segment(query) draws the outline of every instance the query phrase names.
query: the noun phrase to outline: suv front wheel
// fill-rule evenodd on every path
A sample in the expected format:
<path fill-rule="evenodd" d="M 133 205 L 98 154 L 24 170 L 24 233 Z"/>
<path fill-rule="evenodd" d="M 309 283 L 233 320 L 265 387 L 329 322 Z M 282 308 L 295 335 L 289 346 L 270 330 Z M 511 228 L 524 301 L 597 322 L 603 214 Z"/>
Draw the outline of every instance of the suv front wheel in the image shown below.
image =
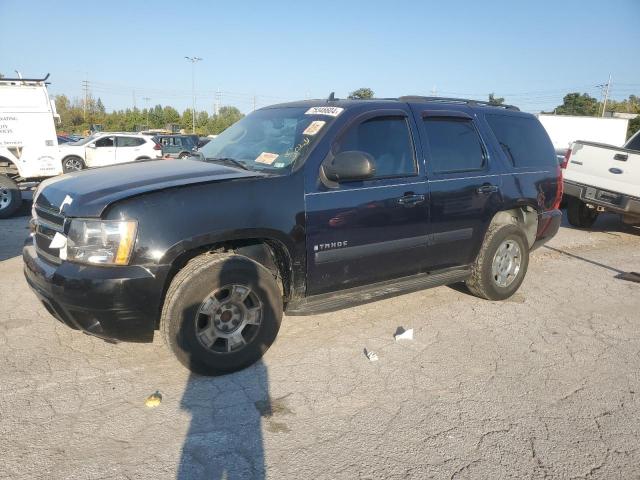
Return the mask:
<path fill-rule="evenodd" d="M 471 276 L 466 282 L 467 288 L 476 296 L 490 300 L 502 300 L 510 297 L 518 290 L 526 274 L 529 258 L 529 249 L 527 240 L 521 229 L 517 225 L 508 224 L 506 225 L 492 225 L 487 232 L 480 251 L 472 268 Z"/>
<path fill-rule="evenodd" d="M 161 326 L 165 341 L 181 363 L 193 372 L 205 375 L 215 375 L 234 372 L 257 362 L 274 342 L 279 330 L 283 308 L 282 296 L 272 273 L 261 265 L 243 256 L 224 253 L 207 253 L 193 259 L 175 276 L 167 292 L 161 318 Z"/>

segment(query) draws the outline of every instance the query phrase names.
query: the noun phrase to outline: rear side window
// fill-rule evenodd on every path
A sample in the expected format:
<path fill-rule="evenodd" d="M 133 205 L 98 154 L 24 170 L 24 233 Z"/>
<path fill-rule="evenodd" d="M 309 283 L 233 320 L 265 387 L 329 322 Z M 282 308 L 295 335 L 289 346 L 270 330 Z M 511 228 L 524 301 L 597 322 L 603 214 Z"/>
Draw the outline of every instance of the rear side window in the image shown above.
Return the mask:
<path fill-rule="evenodd" d="M 141 138 L 131 137 L 118 137 L 117 142 L 117 146 L 120 147 L 134 147 L 139 146 L 145 143 L 145 140 Z"/>
<path fill-rule="evenodd" d="M 637 133 L 629 142 L 625 147 L 625 148 L 633 150 L 640 151 L 640 133 Z"/>
<path fill-rule="evenodd" d="M 452 117 L 424 117 L 424 123 L 430 150 L 430 163 L 434 173 L 447 173 L 479 170 L 484 168 L 486 157 L 479 137 L 471 119 Z"/>
<path fill-rule="evenodd" d="M 557 159 L 554 148 L 543 126 L 534 118 L 521 117 L 513 115 L 505 115 L 487 114 L 485 117 L 505 154 L 515 167 L 548 167 L 557 165 Z"/>
<path fill-rule="evenodd" d="M 376 117 L 365 121 L 353 127 L 341 138 L 339 150 L 335 153 L 346 151 L 361 151 L 370 154 L 375 159 L 376 173 L 375 178 L 380 178 L 400 176 L 411 176 L 416 174 L 416 167 L 413 152 L 412 142 L 408 126 L 405 117 L 387 116 L 383 117 Z"/>

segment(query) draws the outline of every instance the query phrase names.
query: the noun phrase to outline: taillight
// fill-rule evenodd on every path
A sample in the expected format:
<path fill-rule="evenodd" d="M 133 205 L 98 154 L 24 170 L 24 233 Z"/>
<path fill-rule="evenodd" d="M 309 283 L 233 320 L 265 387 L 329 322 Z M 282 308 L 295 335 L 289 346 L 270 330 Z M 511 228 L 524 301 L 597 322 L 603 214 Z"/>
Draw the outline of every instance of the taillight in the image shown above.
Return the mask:
<path fill-rule="evenodd" d="M 566 152 L 563 160 L 560 164 L 560 168 L 565 170 L 568 164 L 572 153 L 572 149 L 570 147 Z"/>
<path fill-rule="evenodd" d="M 156 143 L 153 148 L 155 150 L 162 150 L 162 148 L 160 144 Z"/>
<path fill-rule="evenodd" d="M 563 177 L 562 168 L 566 168 L 561 165 L 557 166 L 557 181 L 556 196 L 552 208 L 554 210 L 559 208 L 562 201 L 563 193 Z M 564 156 L 567 158 L 567 155 Z"/>

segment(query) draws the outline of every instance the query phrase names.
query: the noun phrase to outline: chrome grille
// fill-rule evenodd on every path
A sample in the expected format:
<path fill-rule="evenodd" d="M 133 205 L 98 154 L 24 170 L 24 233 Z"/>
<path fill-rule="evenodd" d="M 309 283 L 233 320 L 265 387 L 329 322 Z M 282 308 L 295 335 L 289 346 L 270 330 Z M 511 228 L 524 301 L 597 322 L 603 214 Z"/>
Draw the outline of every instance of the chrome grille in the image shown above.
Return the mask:
<path fill-rule="evenodd" d="M 36 204 L 34 208 L 35 215 L 34 219 L 34 245 L 39 256 L 48 261 L 57 264 L 61 263 L 59 249 L 49 247 L 53 238 L 57 232 L 64 233 L 65 223 L 65 217 L 57 211 Z"/>

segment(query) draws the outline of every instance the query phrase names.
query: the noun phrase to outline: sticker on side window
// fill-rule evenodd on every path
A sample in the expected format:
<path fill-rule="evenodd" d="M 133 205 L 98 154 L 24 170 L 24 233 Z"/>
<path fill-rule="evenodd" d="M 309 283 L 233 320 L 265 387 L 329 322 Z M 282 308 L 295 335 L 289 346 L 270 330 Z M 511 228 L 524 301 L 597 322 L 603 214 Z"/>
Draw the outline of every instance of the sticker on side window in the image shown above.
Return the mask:
<path fill-rule="evenodd" d="M 256 163 L 258 163 L 270 165 L 274 163 L 275 161 L 279 156 L 280 155 L 272 153 L 266 152 L 262 152 L 255 160 Z"/>
<path fill-rule="evenodd" d="M 309 124 L 309 126 L 303 131 L 303 135 L 307 135 L 312 136 L 317 134 L 322 128 L 325 124 L 327 122 L 323 121 L 314 121 Z"/>
<path fill-rule="evenodd" d="M 344 109 L 339 107 L 325 106 L 320 107 L 312 107 L 304 113 L 310 115 L 325 115 L 333 117 L 336 117 L 341 114 Z"/>

